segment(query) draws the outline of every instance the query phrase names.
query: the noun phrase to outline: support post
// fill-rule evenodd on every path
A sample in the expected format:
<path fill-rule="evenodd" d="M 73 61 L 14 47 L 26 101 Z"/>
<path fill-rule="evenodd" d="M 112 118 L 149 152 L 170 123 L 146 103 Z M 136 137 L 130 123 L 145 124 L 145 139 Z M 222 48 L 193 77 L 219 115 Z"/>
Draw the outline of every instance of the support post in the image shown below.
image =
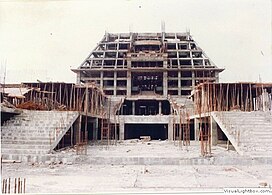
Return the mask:
<path fill-rule="evenodd" d="M 120 132 L 120 140 L 124 140 L 125 138 L 125 126 L 124 121 L 122 121 L 120 120 L 119 128 Z"/>
<path fill-rule="evenodd" d="M 93 131 L 94 140 L 98 140 L 98 118 L 96 118 L 94 123 L 93 124 L 93 129 L 94 133 Z"/>
<path fill-rule="evenodd" d="M 173 140 L 173 132 L 174 134 L 173 128 L 174 130 L 173 126 L 173 122 L 170 117 L 168 124 L 168 140 Z"/>
<path fill-rule="evenodd" d="M 162 103 L 163 102 L 159 101 L 159 110 L 158 114 L 161 115 L 162 113 Z"/>
<path fill-rule="evenodd" d="M 211 145 L 213 146 L 217 145 L 218 141 L 217 128 L 216 122 L 215 121 L 211 115 L 210 117 L 210 121 L 211 137 Z"/>
<path fill-rule="evenodd" d="M 117 94 L 117 73 L 118 72 L 114 71 L 114 94 L 112 95 L 116 96 Z M 119 44 L 118 43 L 118 45 L 119 45 Z"/>
<path fill-rule="evenodd" d="M 195 137 L 195 141 L 199 141 L 199 132 L 200 134 L 199 125 L 199 119 L 195 118 L 194 121 L 194 125 Z"/>
<path fill-rule="evenodd" d="M 163 96 L 166 97 L 167 97 L 167 90 L 168 92 L 167 84 L 167 80 L 168 80 L 167 76 L 167 72 L 165 72 L 167 71 L 163 72 Z"/>
<path fill-rule="evenodd" d="M 132 115 L 135 115 L 135 101 L 132 101 Z"/>

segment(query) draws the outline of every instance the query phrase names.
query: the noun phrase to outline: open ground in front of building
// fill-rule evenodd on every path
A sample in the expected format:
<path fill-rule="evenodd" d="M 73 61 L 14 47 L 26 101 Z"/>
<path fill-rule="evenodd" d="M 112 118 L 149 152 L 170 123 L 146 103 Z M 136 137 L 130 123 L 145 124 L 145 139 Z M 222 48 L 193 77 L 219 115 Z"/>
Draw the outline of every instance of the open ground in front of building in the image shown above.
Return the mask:
<path fill-rule="evenodd" d="M 199 155 L 200 146 L 198 142 L 192 142 L 189 147 L 180 146 L 178 142 L 162 141 L 150 141 L 144 142 L 137 140 L 128 140 L 120 142 L 116 145 L 105 146 L 101 145 L 89 145 L 87 149 L 87 155 L 76 155 L 76 152 L 70 149 L 59 153 L 67 156 L 74 157 L 77 161 L 65 163 L 55 158 L 55 161 L 51 161 L 43 163 L 31 163 L 27 164 L 21 163 L 4 163 L 2 169 L 2 178 L 17 177 L 26 178 L 26 193 L 33 193 L 37 192 L 44 193 L 78 193 L 89 192 L 93 193 L 104 192 L 168 192 L 201 191 L 222 191 L 226 187 L 258 187 L 266 182 L 267 186 L 272 185 L 272 164 L 259 162 L 243 157 L 243 162 L 236 152 L 231 150 L 227 151 L 225 148 L 217 146 L 212 148 L 212 157 L 204 158 Z M 187 159 L 186 163 L 183 159 Z"/>

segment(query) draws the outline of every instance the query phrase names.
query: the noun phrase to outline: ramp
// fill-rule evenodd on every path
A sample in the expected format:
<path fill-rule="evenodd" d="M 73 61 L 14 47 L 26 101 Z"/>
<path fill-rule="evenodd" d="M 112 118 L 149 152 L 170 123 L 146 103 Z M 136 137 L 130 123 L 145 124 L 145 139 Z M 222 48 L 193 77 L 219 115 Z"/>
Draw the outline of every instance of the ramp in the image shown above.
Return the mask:
<path fill-rule="evenodd" d="M 238 153 L 244 156 L 257 157 L 271 157 L 272 155 L 272 113 L 270 112 L 252 111 L 254 112 L 231 111 L 226 112 L 212 112 L 212 116 L 222 130 L 228 138 Z"/>
<path fill-rule="evenodd" d="M 78 112 L 70 111 L 32 111 L 24 110 L 23 113 L 14 117 L 10 120 L 5 122 L 1 129 L 1 141 L 2 155 L 3 159 L 16 160 L 21 160 L 29 158 L 32 156 L 36 156 L 48 154 L 58 143 L 79 116 Z"/>

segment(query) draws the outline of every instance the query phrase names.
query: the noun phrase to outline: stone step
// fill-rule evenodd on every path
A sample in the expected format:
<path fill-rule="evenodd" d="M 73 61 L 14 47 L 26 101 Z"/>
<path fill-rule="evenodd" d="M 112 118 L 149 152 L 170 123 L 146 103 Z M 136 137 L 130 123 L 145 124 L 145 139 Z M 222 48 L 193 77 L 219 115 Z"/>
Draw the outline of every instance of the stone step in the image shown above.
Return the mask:
<path fill-rule="evenodd" d="M 38 130 L 21 130 L 9 132 L 2 132 L 1 136 L 12 136 L 17 135 L 21 136 L 21 135 L 23 136 L 27 135 L 25 136 L 30 136 L 34 134 L 48 134 L 56 131 L 54 130 L 56 129 L 40 130 L 36 129 Z M 64 130 L 64 128 L 61 129 Z M 59 130 L 58 132 L 60 132 Z"/>
<path fill-rule="evenodd" d="M 50 149 L 50 145 L 48 144 L 40 145 L 34 144 L 30 144 L 26 143 L 28 144 L 2 144 L 1 147 L 3 149 L 43 149 L 48 150 Z"/>
<path fill-rule="evenodd" d="M 50 139 L 49 135 L 48 137 L 43 136 L 31 137 L 7 137 L 5 136 L 0 138 L 3 140 L 27 140 L 25 141 L 30 140 L 28 141 L 33 140 L 41 140 L 39 141 L 46 140 L 50 140 Z"/>
<path fill-rule="evenodd" d="M 14 137 L 42 137 L 44 136 L 49 137 L 49 135 L 51 136 L 55 135 L 56 132 L 54 131 L 49 131 L 47 132 L 42 132 L 26 133 L 2 133 L 1 137 L 3 138 Z M 58 135 L 59 135 L 64 131 L 58 131 Z"/>
<path fill-rule="evenodd" d="M 266 150 L 268 150 L 272 149 L 272 146 L 267 144 L 268 145 L 257 144 L 253 144 L 255 145 L 248 145 L 244 148 L 251 149 L 255 149 L 253 150 L 257 149 L 262 148 Z"/>
<path fill-rule="evenodd" d="M 240 141 L 240 144 L 244 144 L 242 145 L 249 144 L 254 144 L 254 145 L 258 144 L 271 145 L 271 139 L 261 139 L 263 140 L 256 139 L 258 140 L 254 139 L 256 140 L 246 140 Z"/>
<path fill-rule="evenodd" d="M 75 160 L 73 159 L 67 159 L 67 157 L 66 156 L 62 156 L 54 154 L 46 154 L 42 155 L 30 154 L 20 155 L 22 154 L 3 154 L 2 157 L 3 159 L 8 160 L 19 160 L 24 163 L 32 163 L 43 162 L 41 163 L 50 162 L 57 162 L 62 161 L 63 163 L 72 162 Z"/>
<path fill-rule="evenodd" d="M 248 117 L 240 116 L 223 115 L 223 116 L 218 115 L 216 116 L 224 120 L 232 119 L 230 120 L 234 121 L 252 121 L 250 120 L 259 121 L 270 121 L 270 118 L 267 118 L 263 116 L 252 116 Z"/>
<path fill-rule="evenodd" d="M 247 122 L 243 123 L 236 123 L 238 124 L 232 123 L 224 123 L 225 126 L 227 126 L 241 128 L 245 127 L 248 128 L 252 128 L 261 127 L 263 129 L 267 128 L 271 129 L 272 127 L 272 125 L 270 124 L 264 124 L 264 123 L 256 125 L 258 124 L 255 124 L 245 123 Z"/>
<path fill-rule="evenodd" d="M 51 131 L 51 132 L 56 130 L 56 129 L 60 130 L 64 130 L 67 128 L 65 127 L 60 128 L 54 127 L 53 128 L 51 127 L 47 128 L 41 129 L 38 128 L 36 129 L 30 128 L 32 129 L 27 128 L 29 129 L 20 129 L 12 131 L 13 130 L 7 131 L 3 131 L 2 129 L 2 135 L 6 133 L 10 133 L 14 134 L 21 133 L 37 133 L 35 132 L 43 133 L 47 133 Z"/>
<path fill-rule="evenodd" d="M 49 125 L 54 126 L 59 126 L 64 125 L 71 120 L 72 120 L 72 118 L 69 120 L 60 121 L 56 120 L 46 121 L 42 120 L 38 121 L 37 120 L 33 121 L 26 121 L 14 122 L 3 125 L 3 127 L 8 126 L 16 126 L 14 127 L 21 126 L 41 126 L 46 125 L 51 126 Z"/>
<path fill-rule="evenodd" d="M 250 134 L 254 137 L 257 137 L 264 138 L 262 137 L 266 138 L 264 137 L 271 138 L 272 138 L 272 131 L 271 133 L 267 132 L 253 132 Z"/>
<path fill-rule="evenodd" d="M 49 113 L 41 115 L 36 115 L 26 116 L 18 115 L 12 118 L 8 121 L 7 122 L 11 121 L 22 120 L 26 120 L 41 119 L 41 120 L 44 119 L 62 120 L 64 120 L 68 118 L 72 118 L 76 116 L 76 114 L 67 114 L 69 115 L 64 114 L 58 115 L 60 114 L 54 114 Z"/>
<path fill-rule="evenodd" d="M 75 112 L 65 112 L 33 111 L 27 111 L 22 114 L 13 118 L 5 123 L 1 128 L 2 154 L 12 158 L 25 158 L 30 155 L 34 157 L 46 155 L 50 149 L 50 145 L 56 141 L 53 137 L 58 130 L 58 136 L 69 127 L 71 122 L 76 118 L 74 117 L 79 115 Z"/>
<path fill-rule="evenodd" d="M 35 140 L 2 140 L 1 143 L 2 145 L 7 144 L 31 144 L 36 145 L 34 144 L 40 145 L 44 145 L 42 144 L 49 145 L 50 145 L 50 140 L 42 140 L 44 141 L 38 140 L 39 141 Z"/>
<path fill-rule="evenodd" d="M 259 120 L 270 120 L 270 117 L 262 116 L 251 116 L 247 115 L 249 116 L 239 115 L 227 115 L 223 114 L 225 115 L 215 115 L 221 118 L 228 119 L 226 118 L 230 118 L 234 120 L 245 120 L 252 119 L 256 120 L 254 119 Z"/>
<path fill-rule="evenodd" d="M 7 154 L 11 153 L 18 154 L 46 154 L 50 151 L 49 150 L 43 149 L 37 149 L 33 150 L 27 149 L 3 149 L 1 150 L 2 154 Z"/>
<path fill-rule="evenodd" d="M 259 126 L 245 125 L 241 124 L 237 125 L 231 125 L 225 124 L 224 126 L 227 128 L 234 129 L 232 130 L 248 131 L 271 131 L 272 129 L 272 127 L 270 126 L 261 125 Z"/>
<path fill-rule="evenodd" d="M 248 150 L 250 151 L 244 151 L 244 155 L 245 154 L 249 156 L 258 156 L 256 155 L 261 156 L 270 156 L 271 158 L 272 154 L 271 152 L 261 150 L 257 151 L 253 150 Z"/>

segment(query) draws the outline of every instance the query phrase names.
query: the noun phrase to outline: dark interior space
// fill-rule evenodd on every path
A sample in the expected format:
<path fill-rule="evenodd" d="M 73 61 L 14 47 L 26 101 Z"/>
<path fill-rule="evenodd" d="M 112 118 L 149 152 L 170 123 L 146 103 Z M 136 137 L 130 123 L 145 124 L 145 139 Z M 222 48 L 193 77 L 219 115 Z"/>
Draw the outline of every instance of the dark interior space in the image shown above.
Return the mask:
<path fill-rule="evenodd" d="M 114 140 L 116 136 L 117 138 L 118 139 L 119 139 L 120 133 L 120 129 L 119 124 L 116 124 L 116 126 L 113 122 L 111 125 L 110 123 L 110 133 L 109 137 L 110 135 L 109 139 Z M 101 140 L 101 118 L 98 123 L 97 136 L 97 140 Z M 93 140 L 95 139 L 90 139 Z M 116 131 L 115 129 L 116 127 Z M 92 134 L 93 136 L 93 133 Z"/>
<path fill-rule="evenodd" d="M 194 124 L 194 121 L 192 120 L 191 119 L 189 124 L 182 124 L 181 126 L 181 130 L 180 132 L 180 128 L 178 124 L 176 125 L 174 130 L 175 134 L 176 140 L 181 140 L 179 139 L 183 140 L 184 134 L 184 132 L 189 130 L 188 135 L 190 140 L 195 140 Z M 181 138 L 179 137 L 181 136 Z M 180 134 L 181 132 L 181 135 Z"/>
<path fill-rule="evenodd" d="M 207 116 L 206 119 L 205 117 L 201 124 L 199 124 L 199 128 L 203 129 L 202 130 L 202 135 L 204 136 L 202 136 L 204 141 L 207 141 L 210 133 L 209 134 L 210 128 L 209 124 L 210 125 L 208 121 L 208 120 Z M 201 136 L 199 136 L 199 141 L 201 141 Z"/>
<path fill-rule="evenodd" d="M 149 101 L 142 100 L 138 100 L 140 101 L 135 101 L 135 115 L 155 115 L 159 113 L 159 102 L 155 100 L 147 100 Z"/>
<path fill-rule="evenodd" d="M 159 94 L 162 92 L 163 74 L 162 72 L 154 72 L 142 73 L 134 72 L 136 73 L 132 73 L 132 88 L 131 90 L 134 95 L 141 93 L 143 91 L 152 91 Z"/>
<path fill-rule="evenodd" d="M 78 127 L 79 124 L 77 123 L 79 119 L 73 124 L 73 125 L 66 133 L 62 138 L 58 144 L 55 148 L 57 150 L 67 147 L 73 146 L 77 144 L 79 137 L 79 132 L 77 131 Z M 82 117 L 81 125 L 80 138 L 80 142 L 82 142 L 89 141 L 94 139 L 94 122 L 89 116 L 86 120 L 86 117 Z M 86 127 L 86 132 L 85 130 Z"/>
<path fill-rule="evenodd" d="M 132 101 L 127 100 L 126 99 L 121 107 L 121 109 L 119 111 L 119 115 L 132 115 Z"/>
<path fill-rule="evenodd" d="M 190 120 L 190 140 L 195 140 L 195 131 L 194 124 L 194 120 Z"/>
<path fill-rule="evenodd" d="M 125 127 L 125 139 L 140 139 L 140 136 L 150 136 L 152 140 L 166 140 L 168 137 L 168 125 L 166 124 L 126 124 Z"/>
<path fill-rule="evenodd" d="M 141 52 L 150 51 L 154 51 L 159 52 L 160 50 L 160 45 L 135 45 L 134 48 L 134 52 L 139 53 L 137 52 L 143 51 Z"/>
<path fill-rule="evenodd" d="M 59 142 L 58 144 L 55 148 L 55 150 L 57 150 L 68 147 L 74 146 L 76 143 L 76 135 L 74 131 L 72 131 L 71 127 L 62 138 Z"/>
<path fill-rule="evenodd" d="M 160 114 L 165 115 L 169 115 L 170 113 L 170 104 L 168 100 L 138 100 L 134 101 L 130 100 L 125 100 L 119 112 L 120 115 L 133 115 L 133 113 L 136 115 L 156 115 Z M 161 102 L 161 113 L 159 113 L 160 107 L 159 109 L 160 103 L 158 102 Z M 133 110 L 133 103 L 135 107 L 134 113 Z"/>
<path fill-rule="evenodd" d="M 12 117 L 16 115 L 16 114 L 13 113 L 1 112 L 1 127 L 3 125 L 5 121 L 10 120 Z"/>
<path fill-rule="evenodd" d="M 228 139 L 224 133 L 220 128 L 218 124 L 217 125 L 217 133 L 218 141 L 227 141 Z"/>

